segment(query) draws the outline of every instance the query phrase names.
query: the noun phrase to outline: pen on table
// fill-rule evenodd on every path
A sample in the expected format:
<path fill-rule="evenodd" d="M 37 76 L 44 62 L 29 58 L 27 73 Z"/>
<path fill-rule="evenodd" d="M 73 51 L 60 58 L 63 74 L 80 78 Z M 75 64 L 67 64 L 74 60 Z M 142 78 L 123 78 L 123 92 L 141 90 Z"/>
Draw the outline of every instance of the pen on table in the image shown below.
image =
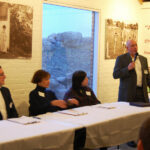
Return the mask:
<path fill-rule="evenodd" d="M 110 109 L 114 109 L 116 107 L 110 107 L 102 106 L 98 106 L 98 108 Z"/>
<path fill-rule="evenodd" d="M 39 117 L 33 116 L 32 118 L 38 119 L 42 119 Z"/>

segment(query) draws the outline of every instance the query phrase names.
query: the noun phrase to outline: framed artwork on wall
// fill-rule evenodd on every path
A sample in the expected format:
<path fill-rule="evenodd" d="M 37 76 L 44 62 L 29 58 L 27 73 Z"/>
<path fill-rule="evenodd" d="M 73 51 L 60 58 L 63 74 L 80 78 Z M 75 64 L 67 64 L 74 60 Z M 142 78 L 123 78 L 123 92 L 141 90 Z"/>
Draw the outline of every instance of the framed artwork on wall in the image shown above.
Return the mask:
<path fill-rule="evenodd" d="M 126 23 L 122 21 L 116 21 L 112 19 L 106 19 L 105 28 L 105 59 L 116 59 L 116 57 L 122 54 L 126 53 L 126 42 L 131 39 L 137 41 L 138 37 L 138 24 L 136 23 Z"/>
<path fill-rule="evenodd" d="M 17 4 L 13 4 L 4 2 L 0 2 L 0 59 L 4 59 L 23 58 L 31 58 L 32 54 L 32 33 L 33 15 L 33 8 L 29 6 Z"/>

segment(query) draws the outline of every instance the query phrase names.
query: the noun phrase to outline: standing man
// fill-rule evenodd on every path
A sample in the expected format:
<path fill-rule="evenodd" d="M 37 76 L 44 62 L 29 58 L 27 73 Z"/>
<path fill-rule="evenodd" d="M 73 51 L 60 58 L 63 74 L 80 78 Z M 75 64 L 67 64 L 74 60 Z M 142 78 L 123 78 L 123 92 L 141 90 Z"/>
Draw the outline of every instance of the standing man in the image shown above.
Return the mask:
<path fill-rule="evenodd" d="M 0 67 L 0 120 L 4 120 L 8 118 L 13 118 L 18 117 L 18 115 L 12 99 L 11 96 L 10 92 L 8 88 L 2 86 L 5 84 L 5 79 L 6 77 L 3 70 L 1 66 Z"/>
<path fill-rule="evenodd" d="M 138 50 L 136 41 L 132 40 L 128 40 L 126 44 L 126 46 L 128 53 L 121 55 L 117 57 L 116 62 L 114 69 L 113 75 L 114 79 L 118 79 L 119 77 L 120 81 L 119 92 L 118 101 L 133 102 L 149 102 L 147 88 L 147 86 L 150 86 L 150 77 L 148 68 L 147 59 L 144 57 L 140 55 L 138 55 L 137 50 Z"/>
<path fill-rule="evenodd" d="M 147 86 L 150 86 L 150 77 L 148 68 L 147 59 L 144 57 L 140 55 L 138 55 L 137 50 L 137 45 L 136 41 L 132 40 L 128 40 L 126 44 L 126 46 L 128 53 L 121 55 L 117 57 L 114 69 L 113 75 L 114 79 L 118 79 L 119 77 L 120 81 L 119 92 L 118 101 L 133 102 L 149 102 L 147 88 Z M 135 142 L 133 141 L 126 143 L 131 147 L 135 147 L 137 146 Z"/>

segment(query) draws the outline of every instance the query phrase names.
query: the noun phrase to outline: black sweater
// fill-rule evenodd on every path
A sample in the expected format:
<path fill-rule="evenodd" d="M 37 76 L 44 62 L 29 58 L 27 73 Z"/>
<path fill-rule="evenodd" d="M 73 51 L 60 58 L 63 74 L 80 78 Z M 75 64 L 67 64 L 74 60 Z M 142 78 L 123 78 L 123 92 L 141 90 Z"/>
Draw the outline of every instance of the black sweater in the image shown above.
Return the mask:
<path fill-rule="evenodd" d="M 94 93 L 93 90 L 88 87 L 82 87 L 81 89 L 77 91 L 72 88 L 70 88 L 68 92 L 67 91 L 64 97 L 64 99 L 67 103 L 68 99 L 76 98 L 74 99 L 77 99 L 79 101 L 79 105 L 78 107 L 84 106 L 95 105 L 101 103 L 97 98 Z M 87 93 L 89 94 L 91 95 L 87 95 Z"/>
<path fill-rule="evenodd" d="M 29 109 L 29 115 L 32 116 L 33 116 L 46 113 L 47 112 L 54 112 L 59 110 L 63 110 L 62 109 L 56 106 L 52 106 L 50 103 L 51 101 L 56 100 L 57 100 L 57 98 L 54 92 L 53 92 L 49 90 L 45 90 L 47 89 L 39 86 L 37 86 L 34 90 L 30 92 L 29 99 L 30 106 Z"/>

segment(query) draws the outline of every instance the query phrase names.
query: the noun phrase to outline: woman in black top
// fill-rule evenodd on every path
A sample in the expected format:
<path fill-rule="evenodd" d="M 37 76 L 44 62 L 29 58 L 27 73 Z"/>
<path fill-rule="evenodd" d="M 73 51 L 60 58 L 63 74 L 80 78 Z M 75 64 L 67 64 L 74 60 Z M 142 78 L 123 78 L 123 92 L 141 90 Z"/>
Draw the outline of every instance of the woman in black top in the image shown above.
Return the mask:
<path fill-rule="evenodd" d="M 67 108 L 67 103 L 63 100 L 58 100 L 54 92 L 52 92 L 52 91 L 45 89 L 49 87 L 50 81 L 50 74 L 47 72 L 43 70 L 40 70 L 36 71 L 32 79 L 32 83 L 36 84 L 37 85 L 35 89 L 34 90 L 30 92 L 29 99 L 30 106 L 29 109 L 29 115 L 32 116 L 33 116 L 46 113 L 47 112 L 52 112 L 65 109 Z M 76 104 L 75 100 L 70 103 L 72 103 Z"/>
<path fill-rule="evenodd" d="M 74 73 L 72 77 L 72 86 L 69 90 L 68 93 L 67 91 L 64 97 L 64 100 L 67 102 L 74 100 L 77 100 L 79 103 L 78 107 L 79 106 L 83 106 L 99 104 L 100 102 L 96 97 L 92 89 L 88 87 L 88 81 L 87 74 L 83 71 L 78 71 L 74 72 Z"/>
<path fill-rule="evenodd" d="M 83 71 L 77 71 L 73 73 L 72 80 L 72 86 L 66 94 L 65 93 L 64 99 L 68 104 L 69 102 L 72 106 L 71 101 L 75 100 L 73 101 L 78 101 L 78 105 L 76 105 L 76 107 L 85 106 L 93 105 L 98 104 L 100 104 L 100 102 L 95 95 L 92 89 L 88 87 L 88 81 L 87 74 Z M 100 148 L 99 150 L 107 150 L 107 147 L 102 147 L 104 148 Z"/>

